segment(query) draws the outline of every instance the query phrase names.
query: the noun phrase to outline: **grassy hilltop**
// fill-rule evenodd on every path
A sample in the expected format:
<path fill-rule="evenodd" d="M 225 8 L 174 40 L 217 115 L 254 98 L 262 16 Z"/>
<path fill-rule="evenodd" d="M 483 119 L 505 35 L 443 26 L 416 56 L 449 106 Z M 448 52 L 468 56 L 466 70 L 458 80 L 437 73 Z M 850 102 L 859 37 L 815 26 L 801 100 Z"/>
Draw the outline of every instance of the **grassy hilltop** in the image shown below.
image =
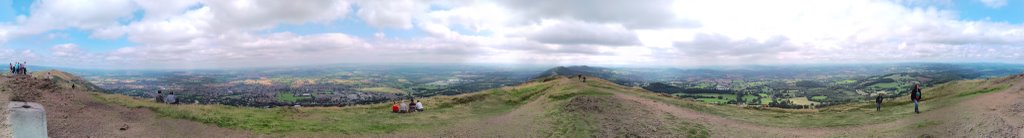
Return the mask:
<path fill-rule="evenodd" d="M 858 102 L 817 109 L 786 109 L 712 104 L 690 99 L 680 99 L 671 95 L 651 92 L 635 87 L 625 87 L 593 76 L 585 82 L 561 76 L 549 76 L 519 85 L 492 89 L 468 94 L 419 98 L 426 106 L 427 112 L 399 114 L 389 112 L 392 102 L 344 107 L 286 107 L 264 108 L 192 104 L 172 105 L 155 103 L 148 99 L 94 92 L 77 94 L 84 103 L 103 103 L 133 111 L 139 109 L 151 111 L 160 118 L 189 120 L 228 129 L 258 135 L 283 136 L 335 136 L 339 135 L 364 136 L 457 136 L 465 137 L 496 136 L 669 136 L 705 137 L 710 136 L 761 137 L 765 136 L 804 137 L 847 136 L 911 136 L 934 135 L 969 136 L 1003 134 L 994 136 L 1011 136 L 1021 131 L 1003 128 L 1017 126 L 1024 123 L 1017 112 L 1024 111 L 1020 100 L 1024 77 L 1016 76 L 992 79 L 955 81 L 924 89 L 925 100 L 922 104 L 923 114 L 914 114 L 908 97 L 888 98 L 882 111 L 874 111 L 874 103 Z M 59 81 L 54 91 L 61 91 L 65 85 L 76 81 Z M 967 125 L 979 130 L 962 130 Z M 108 110 L 115 107 L 104 107 L 97 110 Z"/>

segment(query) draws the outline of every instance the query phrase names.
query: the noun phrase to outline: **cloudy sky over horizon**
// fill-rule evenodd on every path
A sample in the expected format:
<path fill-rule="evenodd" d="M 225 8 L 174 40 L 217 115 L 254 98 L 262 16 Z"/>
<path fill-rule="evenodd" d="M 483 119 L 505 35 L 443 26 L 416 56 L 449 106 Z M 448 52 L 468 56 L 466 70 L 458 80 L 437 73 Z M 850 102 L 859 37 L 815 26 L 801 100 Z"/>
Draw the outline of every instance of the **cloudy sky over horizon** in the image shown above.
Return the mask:
<path fill-rule="evenodd" d="M 916 62 L 991 62 L 1024 63 L 1024 1 L 1016 0 L 772 0 L 644 0 L 511 0 L 485 1 L 463 0 L 348 0 L 342 1 L 206 0 L 3 0 L 0 6 L 0 61 L 26 61 L 34 65 L 82 68 L 165 68 L 170 69 L 277 66 L 355 63 L 477 63 L 500 64 L 581 64 L 604 65 L 683 66 L 766 64 Z"/>

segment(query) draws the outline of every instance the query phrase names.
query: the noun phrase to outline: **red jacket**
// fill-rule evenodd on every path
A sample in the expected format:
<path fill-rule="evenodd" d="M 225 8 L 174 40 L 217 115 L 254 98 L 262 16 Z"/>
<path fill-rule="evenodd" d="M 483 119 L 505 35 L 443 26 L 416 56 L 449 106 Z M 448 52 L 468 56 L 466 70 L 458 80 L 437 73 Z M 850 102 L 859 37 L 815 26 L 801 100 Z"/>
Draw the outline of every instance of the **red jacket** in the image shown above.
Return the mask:
<path fill-rule="evenodd" d="M 393 112 L 398 112 L 399 110 L 399 105 L 398 104 L 394 104 L 392 107 Z"/>

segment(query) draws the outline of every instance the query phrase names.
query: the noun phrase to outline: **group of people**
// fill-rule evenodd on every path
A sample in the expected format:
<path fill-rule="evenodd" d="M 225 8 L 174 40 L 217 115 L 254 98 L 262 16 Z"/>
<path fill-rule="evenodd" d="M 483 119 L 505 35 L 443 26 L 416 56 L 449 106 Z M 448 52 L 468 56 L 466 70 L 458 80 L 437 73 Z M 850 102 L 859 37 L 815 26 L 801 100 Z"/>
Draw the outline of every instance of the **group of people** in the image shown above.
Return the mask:
<path fill-rule="evenodd" d="M 586 77 L 581 74 L 578 74 L 577 76 L 579 81 L 580 79 L 582 82 L 586 82 Z"/>
<path fill-rule="evenodd" d="M 914 104 L 914 112 L 916 113 L 920 113 L 919 106 L 919 104 L 922 99 L 922 91 L 919 83 L 915 83 L 913 87 L 910 91 L 910 96 L 911 100 Z M 876 111 L 880 111 L 883 101 L 883 95 L 885 94 L 878 94 L 876 97 Z"/>
<path fill-rule="evenodd" d="M 154 96 L 154 100 L 159 103 L 173 104 L 177 104 L 178 102 L 174 93 L 173 92 L 169 92 L 169 94 L 165 96 L 162 92 L 158 90 L 156 95 Z"/>
<path fill-rule="evenodd" d="M 10 72 L 11 74 L 22 75 L 27 75 L 27 68 L 26 66 L 27 62 L 17 62 L 13 63 L 10 63 L 9 66 Z"/>
<path fill-rule="evenodd" d="M 406 113 L 419 112 L 423 112 L 424 108 L 423 104 L 419 101 L 415 101 L 411 99 L 410 99 L 409 103 L 404 102 L 404 101 L 400 103 L 394 103 L 392 107 L 392 111 L 395 113 Z"/>

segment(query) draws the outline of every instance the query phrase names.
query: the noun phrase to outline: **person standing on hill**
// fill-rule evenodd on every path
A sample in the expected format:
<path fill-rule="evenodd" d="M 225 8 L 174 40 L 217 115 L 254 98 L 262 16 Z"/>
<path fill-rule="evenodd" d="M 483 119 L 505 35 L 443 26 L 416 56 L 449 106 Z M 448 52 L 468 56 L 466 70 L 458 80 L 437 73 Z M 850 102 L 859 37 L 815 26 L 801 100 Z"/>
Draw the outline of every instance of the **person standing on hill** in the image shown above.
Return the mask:
<path fill-rule="evenodd" d="M 17 62 L 15 62 L 13 66 L 13 70 L 15 75 L 21 74 L 20 73 L 20 66 L 21 64 Z"/>
<path fill-rule="evenodd" d="M 878 93 L 876 97 L 876 111 L 880 111 L 881 106 L 883 101 L 883 95 L 882 93 Z"/>
<path fill-rule="evenodd" d="M 27 75 L 27 62 L 23 62 L 20 67 L 21 76 L 22 75 Z"/>
<path fill-rule="evenodd" d="M 11 70 L 9 70 L 12 75 L 15 74 L 15 69 L 13 63 L 9 63 L 9 69 Z"/>
<path fill-rule="evenodd" d="M 164 97 L 162 93 L 162 91 L 158 90 L 158 91 L 154 98 L 155 102 L 160 103 L 164 103 Z"/>
<path fill-rule="evenodd" d="M 911 95 L 910 97 L 913 102 L 915 107 L 914 109 L 915 113 L 920 113 L 919 108 L 919 103 L 921 99 L 922 93 L 921 89 L 920 88 L 919 83 L 915 83 L 911 91 Z"/>

